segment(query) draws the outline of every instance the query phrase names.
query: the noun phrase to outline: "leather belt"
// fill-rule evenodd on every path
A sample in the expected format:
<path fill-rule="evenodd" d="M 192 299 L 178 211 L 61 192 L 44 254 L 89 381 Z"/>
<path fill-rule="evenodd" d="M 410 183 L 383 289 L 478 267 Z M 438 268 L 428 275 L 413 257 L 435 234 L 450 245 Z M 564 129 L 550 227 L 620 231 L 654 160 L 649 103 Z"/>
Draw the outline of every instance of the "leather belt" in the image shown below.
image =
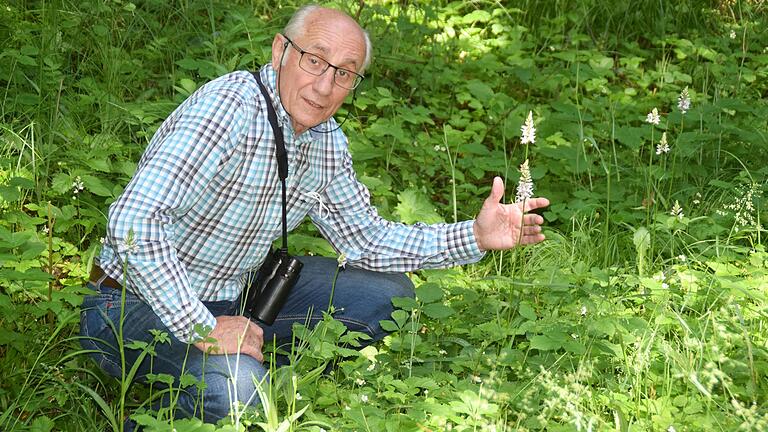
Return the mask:
<path fill-rule="evenodd" d="M 101 280 L 101 285 L 110 288 L 118 290 L 122 290 L 121 284 L 116 280 L 108 276 L 101 267 L 94 263 L 92 266 L 92 268 L 89 279 L 92 284 L 97 285 Z"/>

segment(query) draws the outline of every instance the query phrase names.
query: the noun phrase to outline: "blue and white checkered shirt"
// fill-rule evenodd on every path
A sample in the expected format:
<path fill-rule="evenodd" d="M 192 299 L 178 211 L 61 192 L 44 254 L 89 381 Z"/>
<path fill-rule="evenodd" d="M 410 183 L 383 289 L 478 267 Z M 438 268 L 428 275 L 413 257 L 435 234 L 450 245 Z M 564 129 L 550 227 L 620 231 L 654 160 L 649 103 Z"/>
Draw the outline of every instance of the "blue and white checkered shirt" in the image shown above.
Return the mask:
<path fill-rule="evenodd" d="M 266 102 L 251 72 L 233 72 L 203 85 L 170 115 L 155 134 L 124 192 L 110 207 L 107 234 L 100 258 L 102 269 L 147 303 L 180 341 L 193 340 L 195 323 L 215 327 L 215 319 L 202 302 L 236 299 L 243 288 L 246 275 L 260 266 L 273 241 L 281 236 L 281 188 L 277 171 L 273 133 L 267 118 Z M 295 137 L 291 123 L 275 91 L 276 72 L 267 64 L 259 73 L 272 98 L 284 134 L 289 164 L 287 190 L 289 230 L 297 226 L 307 214 L 337 252 L 345 254 L 350 265 L 373 270 L 400 272 L 473 263 L 483 256 L 477 246 L 470 221 L 455 224 L 407 225 L 383 220 L 370 204 L 369 192 L 356 178 L 345 135 L 339 130 L 326 134 L 307 131 Z M 336 129 L 336 122 L 332 119 L 318 127 Z"/>

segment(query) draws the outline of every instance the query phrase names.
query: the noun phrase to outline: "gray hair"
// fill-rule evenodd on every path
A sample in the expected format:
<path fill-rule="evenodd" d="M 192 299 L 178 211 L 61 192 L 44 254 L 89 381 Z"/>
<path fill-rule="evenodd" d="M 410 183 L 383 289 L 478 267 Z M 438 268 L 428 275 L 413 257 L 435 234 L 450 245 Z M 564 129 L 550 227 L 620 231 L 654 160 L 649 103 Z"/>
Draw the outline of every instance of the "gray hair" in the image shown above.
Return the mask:
<path fill-rule="evenodd" d="M 302 35 L 305 29 L 306 20 L 311 14 L 324 8 L 315 4 L 310 4 L 301 7 L 293 14 L 283 31 L 285 35 L 292 39 L 296 38 Z M 370 64 L 372 55 L 372 44 L 368 32 L 361 27 L 360 29 L 364 36 L 365 46 L 365 57 L 359 73 L 363 74 Z"/>

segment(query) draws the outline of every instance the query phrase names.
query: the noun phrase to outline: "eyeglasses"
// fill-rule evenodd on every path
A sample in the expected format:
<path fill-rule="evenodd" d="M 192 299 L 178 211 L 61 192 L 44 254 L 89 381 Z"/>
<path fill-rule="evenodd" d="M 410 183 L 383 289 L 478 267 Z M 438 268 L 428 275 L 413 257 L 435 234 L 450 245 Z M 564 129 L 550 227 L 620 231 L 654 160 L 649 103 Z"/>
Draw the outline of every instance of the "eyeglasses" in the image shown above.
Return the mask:
<path fill-rule="evenodd" d="M 345 89 L 352 90 L 356 88 L 363 80 L 364 76 L 348 69 L 338 67 L 330 63 L 318 55 L 304 51 L 289 38 L 283 34 L 283 36 L 300 54 L 299 65 L 302 70 L 316 76 L 319 76 L 325 73 L 329 67 L 334 68 L 334 83 Z"/>

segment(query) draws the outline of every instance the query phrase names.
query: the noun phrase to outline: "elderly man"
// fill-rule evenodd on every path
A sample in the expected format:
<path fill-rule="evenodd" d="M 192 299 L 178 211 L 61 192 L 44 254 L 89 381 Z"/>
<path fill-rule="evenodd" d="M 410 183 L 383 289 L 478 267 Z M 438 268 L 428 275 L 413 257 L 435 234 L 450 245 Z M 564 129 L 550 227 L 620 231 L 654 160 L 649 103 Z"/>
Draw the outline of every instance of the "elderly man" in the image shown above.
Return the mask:
<path fill-rule="evenodd" d="M 274 36 L 271 63 L 257 73 L 270 97 L 262 96 L 255 74 L 234 71 L 201 87 L 167 118 L 149 144 L 129 185 L 110 209 L 106 241 L 88 286 L 99 293 L 85 299 L 81 328 L 85 347 L 103 351 L 94 355 L 105 372 L 118 377 L 122 369 L 115 332 L 123 314 L 122 340 L 152 341 L 152 328 L 169 333 L 171 343 L 158 343 L 151 363 L 146 356 L 138 370 L 140 376 L 150 373 L 192 374 L 205 383 L 205 389 L 181 391 L 176 405 L 179 416 L 201 415 L 207 422 L 227 417 L 233 402 L 256 402 L 254 382 L 267 374 L 262 355 L 263 341 L 290 339 L 291 323 L 320 320 L 329 302 L 336 261 L 329 258 L 304 257 L 301 275 L 273 325 L 258 324 L 239 314 L 239 300 L 247 276 L 258 269 L 281 232 L 281 192 L 275 153 L 275 136 L 266 117 L 271 103 L 284 136 L 289 170 L 287 180 L 287 225 L 292 230 L 307 215 L 338 252 L 345 255 L 351 268 L 341 274 L 335 286 L 335 318 L 377 340 L 385 335 L 378 321 L 390 317 L 392 296 L 413 296 L 413 287 L 402 272 L 477 262 L 485 251 L 541 242 L 541 216 L 523 213 L 519 206 L 500 204 L 504 192 L 501 179 L 497 178 L 476 220 L 459 223 L 411 226 L 385 221 L 370 204 L 368 190 L 356 180 L 345 136 L 332 117 L 349 93 L 359 84 L 372 55 L 368 34 L 350 17 L 339 11 L 310 5 L 296 12 L 282 34 Z M 207 325 L 215 342 L 200 340 L 195 330 Z M 528 200 L 525 211 L 549 205 L 546 198 Z M 127 369 L 139 358 L 139 350 L 125 349 Z M 239 366 L 235 368 L 233 354 L 240 351 Z"/>

